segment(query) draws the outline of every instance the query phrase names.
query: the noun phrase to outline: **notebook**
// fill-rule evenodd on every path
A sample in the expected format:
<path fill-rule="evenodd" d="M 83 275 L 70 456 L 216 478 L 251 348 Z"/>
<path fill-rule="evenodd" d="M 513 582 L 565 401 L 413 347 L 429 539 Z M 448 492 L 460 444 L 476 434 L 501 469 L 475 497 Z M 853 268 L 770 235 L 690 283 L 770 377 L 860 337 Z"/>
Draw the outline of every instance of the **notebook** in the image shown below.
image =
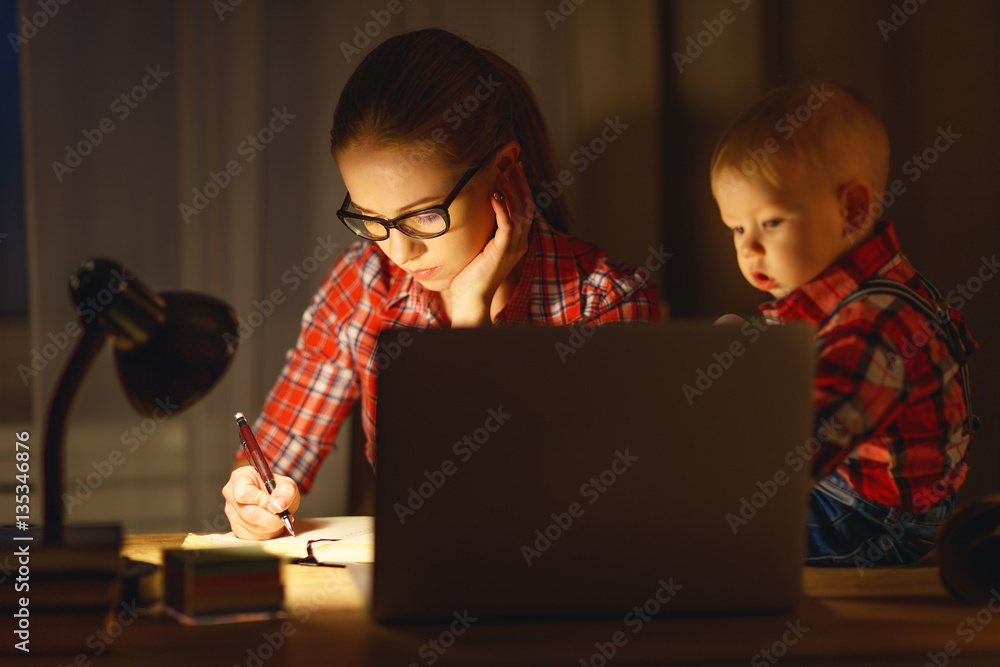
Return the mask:
<path fill-rule="evenodd" d="M 466 612 L 479 619 L 628 615 L 638 609 L 660 613 L 777 612 L 791 608 L 800 594 L 809 485 L 807 455 L 812 429 L 811 392 L 814 361 L 814 331 L 805 325 L 767 327 L 756 321 L 730 327 L 697 322 L 568 328 L 511 327 L 424 331 L 402 339 L 399 331 L 382 332 L 379 349 L 392 350 L 379 377 L 377 418 L 376 539 L 370 603 L 374 618 L 381 621 L 447 619 Z"/>
<path fill-rule="evenodd" d="M 361 563 L 372 563 L 374 556 L 374 525 L 372 517 L 362 516 L 336 516 L 338 517 L 296 518 L 294 526 L 296 530 L 296 536 L 285 535 L 265 541 L 260 541 L 237 538 L 233 532 L 201 534 L 189 533 L 182 544 L 183 549 L 194 549 L 224 547 L 259 546 L 268 553 L 289 558 L 296 561 L 307 558 L 307 546 L 311 541 L 314 560 L 327 564 L 352 562 Z"/>

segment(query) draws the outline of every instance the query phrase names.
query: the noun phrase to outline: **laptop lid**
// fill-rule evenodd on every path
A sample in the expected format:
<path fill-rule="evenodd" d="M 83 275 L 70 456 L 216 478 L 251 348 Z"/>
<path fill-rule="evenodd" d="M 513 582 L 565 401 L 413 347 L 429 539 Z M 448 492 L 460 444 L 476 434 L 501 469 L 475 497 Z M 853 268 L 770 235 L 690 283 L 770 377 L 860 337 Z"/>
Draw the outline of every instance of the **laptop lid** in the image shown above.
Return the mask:
<path fill-rule="evenodd" d="M 466 609 L 477 618 L 580 614 L 621 615 L 654 600 L 668 612 L 776 611 L 791 608 L 800 593 L 809 479 L 805 448 L 812 434 L 813 329 L 803 325 L 765 327 L 754 322 L 735 327 L 684 322 L 672 324 L 558 328 L 518 327 L 383 332 L 379 343 L 386 363 L 379 377 L 377 419 L 376 538 L 372 609 L 378 620 L 450 618 Z"/>

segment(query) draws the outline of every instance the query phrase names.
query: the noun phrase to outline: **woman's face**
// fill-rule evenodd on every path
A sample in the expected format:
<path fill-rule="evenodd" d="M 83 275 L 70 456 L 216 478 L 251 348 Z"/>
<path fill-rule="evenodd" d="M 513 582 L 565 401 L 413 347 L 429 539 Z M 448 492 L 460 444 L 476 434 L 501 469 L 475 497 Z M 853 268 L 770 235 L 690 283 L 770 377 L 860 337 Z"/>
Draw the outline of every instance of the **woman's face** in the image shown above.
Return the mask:
<path fill-rule="evenodd" d="M 491 159 L 465 186 L 449 206 L 450 226 L 446 233 L 436 238 L 422 240 L 406 236 L 397 229 L 391 229 L 387 239 L 375 242 L 391 261 L 409 273 L 427 289 L 437 292 L 447 291 L 453 278 L 479 254 L 493 235 L 496 227 L 496 218 L 490 201 L 496 188 L 497 168 Z M 463 176 L 463 171 L 453 171 L 401 149 L 363 146 L 337 155 L 336 159 L 354 206 L 367 215 L 391 219 L 410 212 L 441 204 Z"/>

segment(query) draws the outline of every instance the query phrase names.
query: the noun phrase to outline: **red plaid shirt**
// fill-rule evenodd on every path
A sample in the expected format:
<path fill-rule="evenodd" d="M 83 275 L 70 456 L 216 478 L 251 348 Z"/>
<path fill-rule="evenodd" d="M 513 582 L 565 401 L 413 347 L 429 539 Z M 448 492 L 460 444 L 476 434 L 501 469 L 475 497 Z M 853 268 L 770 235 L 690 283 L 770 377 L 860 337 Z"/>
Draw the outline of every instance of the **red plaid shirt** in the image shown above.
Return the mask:
<path fill-rule="evenodd" d="M 873 294 L 844 305 L 817 333 L 818 357 L 813 395 L 820 447 L 814 458 L 814 476 L 820 478 L 835 471 L 841 474 L 861 496 L 890 507 L 922 513 L 958 489 L 967 477 L 966 451 L 971 435 L 966 427 L 967 411 L 960 368 L 942 337 L 934 335 L 928 319 L 905 300 L 889 294 Z M 892 223 L 879 223 L 872 237 L 805 285 L 786 297 L 760 306 L 770 323 L 804 321 L 818 327 L 830 311 L 867 279 L 877 275 L 904 284 L 929 299 L 914 269 L 901 253 Z M 950 315 L 962 334 L 967 334 L 960 312 L 949 306 Z"/>
<path fill-rule="evenodd" d="M 255 426 L 256 435 L 275 472 L 293 477 L 304 491 L 308 490 L 319 464 L 332 448 L 337 431 L 360 397 L 362 404 L 367 457 L 374 466 L 375 442 L 374 421 L 379 355 L 376 345 L 378 333 L 386 328 L 432 328 L 448 326 L 446 316 L 433 295 L 383 254 L 374 243 L 362 241 L 352 245 L 337 261 L 304 314 L 300 337 L 267 399 Z M 562 326 L 585 322 L 598 323 L 657 320 L 658 306 L 648 272 L 611 264 L 602 250 L 558 232 L 541 221 L 534 223 L 521 277 L 509 301 L 494 322 Z"/>

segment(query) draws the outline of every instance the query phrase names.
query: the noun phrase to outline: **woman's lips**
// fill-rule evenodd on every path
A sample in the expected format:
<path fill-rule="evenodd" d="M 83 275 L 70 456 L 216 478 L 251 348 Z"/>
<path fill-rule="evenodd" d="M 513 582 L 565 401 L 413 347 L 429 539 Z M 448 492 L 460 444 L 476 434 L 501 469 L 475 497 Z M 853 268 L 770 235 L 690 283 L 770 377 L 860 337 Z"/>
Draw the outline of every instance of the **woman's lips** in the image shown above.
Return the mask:
<path fill-rule="evenodd" d="M 420 280 L 427 280 L 434 276 L 440 269 L 440 266 L 432 267 L 432 268 L 412 270 L 411 274 L 415 279 Z"/>

